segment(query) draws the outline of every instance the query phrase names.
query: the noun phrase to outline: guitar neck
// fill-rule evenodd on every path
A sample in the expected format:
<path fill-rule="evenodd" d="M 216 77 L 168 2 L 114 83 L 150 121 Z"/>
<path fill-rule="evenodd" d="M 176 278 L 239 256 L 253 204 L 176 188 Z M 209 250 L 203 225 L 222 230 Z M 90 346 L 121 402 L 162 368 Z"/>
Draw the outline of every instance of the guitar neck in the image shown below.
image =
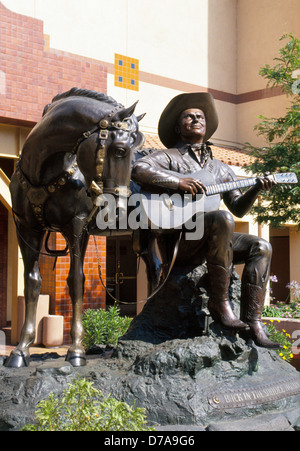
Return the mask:
<path fill-rule="evenodd" d="M 248 178 L 250 179 L 246 179 L 229 182 L 219 184 L 209 185 L 207 187 L 207 191 L 205 195 L 210 196 L 227 192 L 232 191 L 236 189 L 247 188 L 253 186 L 257 183 L 257 178 Z"/>

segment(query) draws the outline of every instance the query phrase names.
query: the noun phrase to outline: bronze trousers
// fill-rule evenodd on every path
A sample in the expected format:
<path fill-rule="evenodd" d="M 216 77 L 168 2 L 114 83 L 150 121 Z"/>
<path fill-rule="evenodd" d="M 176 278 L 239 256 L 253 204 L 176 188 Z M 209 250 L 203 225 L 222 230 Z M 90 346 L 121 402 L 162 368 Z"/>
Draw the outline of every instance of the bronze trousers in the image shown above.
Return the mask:
<path fill-rule="evenodd" d="M 272 253 L 272 249 L 270 243 L 254 235 L 243 234 L 234 232 L 234 221 L 232 215 L 225 211 L 220 210 L 215 212 L 206 213 L 204 221 L 204 234 L 202 239 L 195 241 L 182 240 L 177 259 L 176 266 L 186 266 L 201 265 L 206 259 L 209 264 L 224 266 L 227 270 L 233 262 L 234 265 L 245 264 L 242 279 L 242 284 L 250 284 L 262 287 L 264 294 L 266 289 L 269 276 Z"/>

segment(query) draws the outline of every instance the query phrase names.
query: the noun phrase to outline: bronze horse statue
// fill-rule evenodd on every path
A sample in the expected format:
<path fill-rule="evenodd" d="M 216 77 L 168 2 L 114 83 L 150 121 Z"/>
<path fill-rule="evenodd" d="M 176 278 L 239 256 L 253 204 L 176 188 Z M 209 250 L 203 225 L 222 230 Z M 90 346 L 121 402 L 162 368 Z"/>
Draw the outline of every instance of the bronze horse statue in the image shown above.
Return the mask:
<path fill-rule="evenodd" d="M 6 366 L 17 368 L 29 365 L 30 359 L 29 348 L 35 339 L 35 320 L 37 303 L 41 287 L 39 259 L 46 231 L 61 232 L 69 248 L 71 265 L 67 281 L 73 308 L 73 316 L 71 332 L 72 344 L 68 351 L 66 360 L 74 366 L 82 366 L 86 364 L 85 352 L 82 343 L 84 333 L 82 325 L 82 313 L 85 276 L 83 270 L 84 259 L 90 233 L 103 234 L 95 229 L 91 232 L 91 225 L 98 208 L 95 200 L 103 194 L 108 193 L 119 196 L 119 187 L 128 187 L 128 197 L 130 193 L 130 177 L 133 151 L 142 147 L 144 142 L 144 136 L 139 131 L 138 122 L 144 115 L 137 118 L 134 114 L 136 104 L 127 109 L 110 97 L 104 94 L 72 87 L 71 91 L 55 96 L 51 104 L 46 106 L 42 118 L 33 129 L 26 140 L 15 172 L 12 177 L 10 188 L 18 241 L 24 262 L 25 302 L 26 307 L 25 320 L 19 343 L 7 360 Z"/>

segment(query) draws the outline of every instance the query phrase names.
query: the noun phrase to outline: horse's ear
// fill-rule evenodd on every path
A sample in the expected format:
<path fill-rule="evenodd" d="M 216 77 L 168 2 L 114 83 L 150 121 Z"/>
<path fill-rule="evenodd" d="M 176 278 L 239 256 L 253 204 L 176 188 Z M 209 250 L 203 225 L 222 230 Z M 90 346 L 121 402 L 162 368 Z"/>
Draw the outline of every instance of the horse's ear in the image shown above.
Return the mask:
<path fill-rule="evenodd" d="M 130 107 L 126 109 L 126 108 L 123 109 L 116 113 L 117 114 L 113 117 L 112 121 L 120 121 L 124 120 L 124 119 L 132 116 L 135 110 L 138 101 L 135 103 Z"/>
<path fill-rule="evenodd" d="M 46 114 L 48 110 L 51 105 L 52 104 L 47 104 L 44 108 L 42 115 L 43 116 Z"/>
<path fill-rule="evenodd" d="M 139 132 L 137 133 L 137 137 L 134 142 L 132 149 L 134 150 L 138 150 L 142 149 L 143 146 L 145 142 L 145 137 L 143 133 Z"/>
<path fill-rule="evenodd" d="M 137 116 L 137 121 L 139 122 L 145 117 L 147 113 L 145 113 L 139 116 Z"/>

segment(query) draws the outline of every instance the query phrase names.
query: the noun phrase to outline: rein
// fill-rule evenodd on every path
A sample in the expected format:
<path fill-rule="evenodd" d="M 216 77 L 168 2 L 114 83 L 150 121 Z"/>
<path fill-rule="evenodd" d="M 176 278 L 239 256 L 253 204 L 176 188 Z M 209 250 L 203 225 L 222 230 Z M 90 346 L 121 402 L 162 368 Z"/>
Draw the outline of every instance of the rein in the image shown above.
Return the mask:
<path fill-rule="evenodd" d="M 114 297 L 109 291 L 103 280 L 102 271 L 100 260 L 97 243 L 94 235 L 94 243 L 96 251 L 98 266 L 98 270 L 99 278 L 103 287 L 105 291 L 113 301 L 119 304 L 130 305 L 135 305 L 148 302 L 150 300 L 157 294 L 162 290 L 169 278 L 177 258 L 179 247 L 182 237 L 182 231 L 177 240 L 175 245 L 172 259 L 169 268 L 168 272 L 165 278 L 161 284 L 146 298 L 142 300 L 129 302 L 122 301 Z"/>

